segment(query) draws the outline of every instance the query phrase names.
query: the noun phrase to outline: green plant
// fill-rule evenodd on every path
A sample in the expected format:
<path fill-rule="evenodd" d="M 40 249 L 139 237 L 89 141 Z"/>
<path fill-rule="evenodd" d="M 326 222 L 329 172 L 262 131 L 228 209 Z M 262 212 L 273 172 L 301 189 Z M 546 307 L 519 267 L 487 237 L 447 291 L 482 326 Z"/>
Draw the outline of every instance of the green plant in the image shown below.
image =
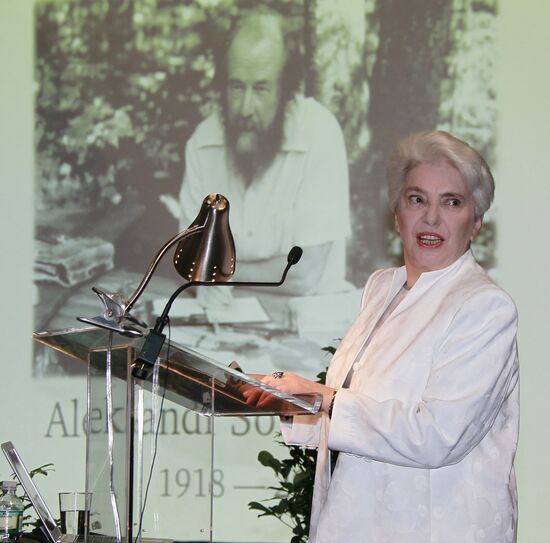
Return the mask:
<path fill-rule="evenodd" d="M 29 532 L 41 525 L 41 521 L 33 514 L 33 507 L 31 502 L 18 481 L 17 481 L 17 486 L 16 495 L 24 502 L 23 520 L 22 524 L 23 530 Z M 30 471 L 30 476 L 32 480 L 37 475 L 47 476 L 49 472 L 54 471 L 53 463 L 49 463 L 41 466 Z M 15 480 L 15 475 L 12 473 L 11 477 Z"/>
<path fill-rule="evenodd" d="M 275 492 L 275 496 L 264 500 L 248 502 L 249 509 L 260 511 L 259 517 L 266 516 L 273 516 L 291 528 L 293 535 L 289 543 L 305 543 L 308 539 L 316 462 L 317 451 L 297 446 L 287 445 L 281 441 L 277 442 L 286 448 L 290 457 L 282 459 L 277 459 L 269 452 L 264 450 L 259 452 L 258 459 L 262 465 L 271 469 L 277 477 L 278 485 L 267 487 Z M 317 375 L 317 382 L 325 384 L 326 370 Z M 335 348 L 330 346 L 321 349 L 334 355 Z"/>
<path fill-rule="evenodd" d="M 291 528 L 293 535 L 290 543 L 304 543 L 307 539 L 311 509 L 315 468 L 317 451 L 295 446 L 287 446 L 279 440 L 280 444 L 288 448 L 290 457 L 280 460 L 274 457 L 270 452 L 263 450 L 258 455 L 258 459 L 261 464 L 272 469 L 278 480 L 278 485 L 267 487 L 276 492 L 275 496 L 261 502 L 253 501 L 248 503 L 249 509 L 260 511 L 259 517 L 264 516 L 273 516 Z M 264 502 L 274 502 L 274 505 L 268 505 Z"/>

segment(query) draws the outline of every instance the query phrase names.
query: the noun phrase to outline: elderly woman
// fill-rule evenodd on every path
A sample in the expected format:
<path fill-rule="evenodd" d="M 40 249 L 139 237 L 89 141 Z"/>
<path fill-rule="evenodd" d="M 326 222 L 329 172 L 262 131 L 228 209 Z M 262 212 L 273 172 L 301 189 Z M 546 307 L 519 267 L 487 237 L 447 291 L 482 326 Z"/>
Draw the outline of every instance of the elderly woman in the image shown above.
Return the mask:
<path fill-rule="evenodd" d="M 518 366 L 516 340 L 517 315 L 513 300 L 495 284 L 475 261 L 469 245 L 482 227 L 482 219 L 493 198 L 494 182 L 487 164 L 476 150 L 445 132 L 424 132 L 411 135 L 396 145 L 388 166 L 389 195 L 397 231 L 402 239 L 405 267 L 376 271 L 366 283 L 360 313 L 329 364 L 326 387 L 291 373 L 276 372 L 263 380 L 288 393 L 319 391 L 323 398 L 321 414 L 283 422 L 283 435 L 288 443 L 319 447 L 310 532 L 310 543 L 474 543 L 501 543 L 515 541 L 517 501 L 513 465 L 518 433 Z"/>

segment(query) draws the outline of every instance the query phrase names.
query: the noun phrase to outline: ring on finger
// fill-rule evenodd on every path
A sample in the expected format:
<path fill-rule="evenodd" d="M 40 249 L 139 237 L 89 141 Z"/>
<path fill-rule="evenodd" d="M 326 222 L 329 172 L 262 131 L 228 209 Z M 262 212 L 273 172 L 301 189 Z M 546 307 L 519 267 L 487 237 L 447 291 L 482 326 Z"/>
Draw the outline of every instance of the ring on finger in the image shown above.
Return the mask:
<path fill-rule="evenodd" d="M 272 373 L 272 376 L 276 379 L 280 379 L 284 376 L 284 372 L 282 371 L 276 371 Z"/>

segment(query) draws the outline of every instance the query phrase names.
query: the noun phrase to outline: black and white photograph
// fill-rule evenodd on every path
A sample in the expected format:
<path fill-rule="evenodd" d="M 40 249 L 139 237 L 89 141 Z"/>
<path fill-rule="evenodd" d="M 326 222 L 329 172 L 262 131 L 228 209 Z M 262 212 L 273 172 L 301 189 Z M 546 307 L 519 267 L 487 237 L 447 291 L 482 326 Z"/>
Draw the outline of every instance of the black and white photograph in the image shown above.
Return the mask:
<path fill-rule="evenodd" d="M 92 285 L 128 299 L 163 243 L 193 223 L 207 194 L 218 193 L 229 199 L 229 223 L 235 241 L 236 263 L 233 281 L 278 282 L 293 246 L 302 247 L 303 255 L 280 287 L 194 287 L 179 298 L 170 313 L 173 339 L 227 363 L 237 356 L 250 370 L 299 369 L 313 377 L 324 369 L 319 349 L 336 346 L 355 316 L 366 277 L 374 270 L 400 261 L 401 251 L 385 196 L 385 163 L 394 143 L 411 132 L 439 127 L 467 139 L 487 156 L 493 156 L 497 117 L 494 72 L 497 11 L 496 2 L 416 2 L 403 11 L 400 1 L 323 1 L 220 2 L 134 1 L 121 2 L 47 2 L 36 5 L 36 170 L 35 279 L 37 289 L 36 330 L 72 327 L 76 316 L 93 318 L 103 307 L 91 289 Z M 165 258 L 134 311 L 150 326 L 182 279 L 171 266 L 173 250 Z M 75 371 L 63 358 L 37 346 L 33 370 L 36 376 Z M 488 267 L 493 266 L 494 227 L 488 222 L 475 255 Z M 249 90 L 241 81 L 263 81 Z"/>

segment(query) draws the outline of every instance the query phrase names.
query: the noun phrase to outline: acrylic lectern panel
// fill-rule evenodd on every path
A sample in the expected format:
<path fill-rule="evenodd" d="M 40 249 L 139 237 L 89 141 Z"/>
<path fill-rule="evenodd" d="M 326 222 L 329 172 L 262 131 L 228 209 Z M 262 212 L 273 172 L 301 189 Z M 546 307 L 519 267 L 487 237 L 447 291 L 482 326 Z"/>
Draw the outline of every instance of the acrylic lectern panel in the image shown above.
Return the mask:
<path fill-rule="evenodd" d="M 290 395 L 277 390 L 248 375 L 231 368 L 182 345 L 172 343 L 164 345 L 159 356 L 158 381 L 163 390 L 167 399 L 200 413 L 209 414 L 214 410 L 214 416 L 298 415 L 316 413 L 320 407 L 320 397 L 316 394 Z M 130 338 L 95 327 L 86 327 L 51 331 L 37 332 L 33 336 L 35 340 L 81 361 L 89 362 L 89 352 L 105 352 L 110 340 L 113 354 L 112 365 L 112 375 L 124 380 L 129 380 L 129 360 L 123 351 L 131 348 L 136 353 L 141 347 L 145 338 Z M 251 387 L 256 387 L 264 392 L 261 405 L 247 402 L 243 392 Z M 154 385 L 150 379 L 142 383 L 145 388 L 151 390 Z M 211 394 L 213 386 L 216 397 L 215 409 L 211 406 L 212 399 Z"/>
<path fill-rule="evenodd" d="M 92 531 L 122 539 L 131 538 L 165 538 L 182 541 L 212 541 L 212 522 L 216 492 L 220 490 L 219 471 L 215 464 L 215 417 L 240 416 L 307 414 L 317 412 L 321 399 L 315 395 L 299 397 L 283 394 L 253 378 L 179 345 L 165 345 L 150 378 L 144 382 L 134 379 L 131 374 L 131 365 L 143 343 L 144 338 L 129 338 L 93 327 L 35 333 L 34 339 L 88 364 L 88 385 L 86 482 L 88 491 L 93 493 L 90 527 Z M 182 426 L 189 425 L 189 413 L 195 417 L 193 424 L 197 427 L 192 446 L 178 430 Z M 262 406 L 247 403 L 244 392 L 252 388 L 262 391 Z"/>
<path fill-rule="evenodd" d="M 87 489 L 95 496 L 89 525 L 94 532 L 125 539 L 131 535 L 134 540 L 138 537 L 187 541 L 210 541 L 211 525 L 211 504 L 209 500 L 195 500 L 192 494 L 185 496 L 166 492 L 158 481 L 169 464 L 164 448 L 165 441 L 155 436 L 166 433 L 166 424 L 160 415 L 172 401 L 163 402 L 158 383 L 158 372 L 154 372 L 150 388 L 145 388 L 128 376 L 125 380 L 122 374 L 123 360 L 129 369 L 135 352 L 133 347 L 111 349 L 111 365 L 114 376 L 110 381 L 107 373 L 109 358 L 107 350 L 95 350 L 90 353 L 88 384 L 88 399 L 90 408 L 86 470 Z M 186 462 L 190 463 L 208 479 L 211 471 L 213 441 L 204 439 L 202 444 L 187 452 Z M 175 406 L 182 413 L 184 407 Z M 153 480 L 148 476 L 153 469 Z"/>

